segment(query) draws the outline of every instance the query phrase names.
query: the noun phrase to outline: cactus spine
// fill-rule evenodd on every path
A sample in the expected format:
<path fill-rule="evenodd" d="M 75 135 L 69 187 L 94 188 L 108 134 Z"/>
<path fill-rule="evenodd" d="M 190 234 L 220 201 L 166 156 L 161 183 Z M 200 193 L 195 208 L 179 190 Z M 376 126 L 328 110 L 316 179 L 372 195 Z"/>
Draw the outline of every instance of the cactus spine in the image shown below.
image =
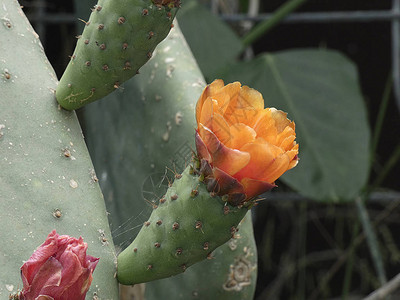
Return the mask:
<path fill-rule="evenodd" d="M 94 6 L 89 21 L 85 22 L 86 26 L 78 40 L 76 48 L 57 88 L 56 97 L 61 106 L 69 110 L 73 110 L 99 99 L 119 88 L 121 84 L 136 74 L 141 66 L 151 58 L 154 49 L 168 34 L 179 4 L 178 2 L 149 0 L 99 0 L 98 4 Z"/>

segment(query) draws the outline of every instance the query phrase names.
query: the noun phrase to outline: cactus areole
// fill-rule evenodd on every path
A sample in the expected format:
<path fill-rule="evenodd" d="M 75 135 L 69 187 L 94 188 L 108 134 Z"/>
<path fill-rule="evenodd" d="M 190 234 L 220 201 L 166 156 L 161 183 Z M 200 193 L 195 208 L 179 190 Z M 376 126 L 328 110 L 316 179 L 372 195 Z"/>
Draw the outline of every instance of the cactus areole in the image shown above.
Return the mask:
<path fill-rule="evenodd" d="M 119 88 L 121 84 L 138 73 L 140 67 L 150 59 L 155 48 L 168 34 L 172 26 L 172 23 L 180 3 L 179 1 L 143 0 L 115 0 L 111 1 L 99 0 L 98 4 L 93 8 L 90 18 L 86 23 L 83 33 L 79 36 L 75 50 L 56 90 L 56 98 L 60 105 L 67 110 L 74 110 L 103 97 Z"/>

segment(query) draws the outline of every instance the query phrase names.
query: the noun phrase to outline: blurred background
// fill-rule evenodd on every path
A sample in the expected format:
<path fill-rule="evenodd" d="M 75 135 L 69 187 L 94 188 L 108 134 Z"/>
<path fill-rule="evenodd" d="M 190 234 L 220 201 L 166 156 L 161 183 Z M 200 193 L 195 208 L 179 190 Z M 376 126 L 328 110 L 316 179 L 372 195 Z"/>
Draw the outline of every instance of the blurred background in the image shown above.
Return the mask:
<path fill-rule="evenodd" d="M 256 299 L 360 299 L 400 273 L 400 165 L 399 161 L 400 155 L 400 81 L 400 1 L 314 0 L 305 1 L 259 0 L 197 0 L 219 23 L 247 45 L 232 62 L 226 61 L 227 65 L 251 61 L 263 54 L 298 49 L 328 49 L 340 52 L 355 64 L 363 107 L 367 117 L 367 129 L 372 137 L 367 142 L 369 156 L 366 179 L 354 197 L 347 199 L 318 199 L 314 193 L 302 190 L 290 177 L 278 182 L 279 189 L 267 194 L 254 211 L 254 227 L 259 259 L 259 267 Z M 40 37 L 47 55 L 60 79 L 75 46 L 76 36 L 80 34 L 83 16 L 77 15 L 74 1 L 48 0 L 20 0 L 25 12 Z M 179 12 L 178 17 L 181 27 L 208 82 L 212 81 L 218 70 L 209 70 L 194 37 L 197 25 L 190 24 Z M 291 2 L 293 7 L 286 10 L 291 13 L 285 18 L 277 18 L 274 12 Z M 266 29 L 249 41 L 249 34 L 256 26 L 269 21 Z M 202 43 L 207 44 L 207 32 L 202 31 Z M 400 299 L 400 293 L 392 295 L 392 299 Z M 367 218 L 362 219 L 363 213 L 367 212 Z M 182 0 L 182 13 L 186 2 Z M 331 149 L 333 154 L 341 149 Z M 227 42 L 228 52 L 231 45 Z M 342 127 L 354 125 L 349 123 Z M 302 147 L 300 143 L 300 160 Z"/>

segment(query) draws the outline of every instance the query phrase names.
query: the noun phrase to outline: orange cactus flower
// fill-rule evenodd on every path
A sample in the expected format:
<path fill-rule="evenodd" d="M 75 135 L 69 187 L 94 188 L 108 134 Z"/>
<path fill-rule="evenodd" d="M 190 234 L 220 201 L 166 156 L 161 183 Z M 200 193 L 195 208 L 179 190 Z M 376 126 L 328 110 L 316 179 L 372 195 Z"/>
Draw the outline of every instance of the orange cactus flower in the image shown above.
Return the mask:
<path fill-rule="evenodd" d="M 201 170 L 208 182 L 209 190 L 213 190 L 220 195 L 228 195 L 228 201 L 234 205 L 239 205 L 269 190 L 275 186 L 274 182 L 284 173 L 298 164 L 298 145 L 295 140 L 295 124 L 287 119 L 287 114 L 274 108 L 264 108 L 264 100 L 261 94 L 255 90 L 236 82 L 227 85 L 221 80 L 216 80 L 205 88 L 197 103 L 196 110 L 197 127 L 196 132 L 196 147 L 198 156 L 201 161 Z"/>

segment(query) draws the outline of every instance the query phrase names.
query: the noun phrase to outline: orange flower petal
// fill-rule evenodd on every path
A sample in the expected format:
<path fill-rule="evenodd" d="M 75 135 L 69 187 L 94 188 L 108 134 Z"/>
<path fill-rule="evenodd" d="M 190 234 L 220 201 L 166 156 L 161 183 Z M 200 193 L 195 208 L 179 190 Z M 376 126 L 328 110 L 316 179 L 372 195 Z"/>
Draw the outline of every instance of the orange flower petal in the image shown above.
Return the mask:
<path fill-rule="evenodd" d="M 235 149 L 239 149 L 245 144 L 250 143 L 255 141 L 257 135 L 255 131 L 250 127 L 242 123 L 237 123 L 239 124 L 235 124 L 230 127 L 230 134 L 231 138 L 229 142 L 229 144 L 225 144 L 231 148 Z"/>
<path fill-rule="evenodd" d="M 287 126 L 291 127 L 294 131 L 295 127 L 294 123 L 287 119 L 287 113 L 284 112 L 280 110 L 278 110 L 274 108 L 270 108 L 271 113 L 271 117 L 275 120 L 275 125 L 277 129 L 278 134 L 282 132 Z"/>
<path fill-rule="evenodd" d="M 196 149 L 197 153 L 200 158 L 200 159 L 204 159 L 212 163 L 211 155 L 209 153 L 206 145 L 199 134 L 197 130 L 195 136 L 195 141 Z"/>
<path fill-rule="evenodd" d="M 261 139 L 257 139 L 255 142 L 246 144 L 240 149 L 249 153 L 251 157 L 249 162 L 243 169 L 238 172 L 235 176 L 240 180 L 247 177 L 250 178 L 254 178 L 263 179 L 268 174 L 270 165 L 274 162 L 275 159 L 283 153 L 282 149 L 268 143 Z M 271 184 L 274 181 L 270 181 Z"/>
<path fill-rule="evenodd" d="M 222 170 L 216 167 L 214 168 L 213 169 L 213 173 L 214 177 L 217 181 L 219 188 L 218 193 L 222 195 L 235 193 L 244 193 L 244 189 L 241 183 L 235 178 L 231 176 Z"/>
<path fill-rule="evenodd" d="M 242 86 L 240 90 L 237 100 L 231 100 L 227 109 L 224 116 L 229 124 L 243 123 L 247 125 L 251 123 L 253 118 L 258 114 L 258 112 L 264 109 L 264 101 L 262 95 L 257 91 L 246 86 Z"/>
<path fill-rule="evenodd" d="M 241 85 L 239 82 L 235 82 L 229 84 L 222 88 L 216 93 L 211 95 L 213 99 L 217 100 L 218 104 L 218 112 L 222 115 L 223 115 L 233 101 L 234 103 L 238 97 L 241 89 Z"/>
<path fill-rule="evenodd" d="M 200 124 L 199 132 L 202 139 L 206 145 L 209 152 L 212 158 L 212 162 L 213 166 L 225 171 L 227 174 L 231 175 L 237 172 L 245 166 L 247 165 L 250 159 L 250 154 L 246 152 L 233 149 L 227 147 L 220 142 L 214 133 L 205 127 Z"/>
<path fill-rule="evenodd" d="M 270 190 L 276 186 L 275 184 L 264 181 L 254 179 L 250 178 L 244 178 L 240 181 L 243 186 L 245 190 L 246 195 L 246 199 L 250 199 L 255 197 Z"/>
<path fill-rule="evenodd" d="M 223 80 L 217 79 L 218 80 L 214 80 L 211 84 L 206 86 L 201 95 L 196 105 L 196 119 L 197 123 L 200 123 L 200 118 L 203 104 L 210 95 L 215 93 L 220 89 L 224 87 L 224 83 Z"/>
<path fill-rule="evenodd" d="M 290 127 L 286 127 L 286 128 L 278 137 L 276 143 L 276 145 L 283 149 L 287 151 L 292 149 L 295 144 L 295 134 L 291 128 Z"/>
<path fill-rule="evenodd" d="M 286 154 L 288 153 L 282 153 L 282 154 L 275 158 L 271 164 L 267 167 L 264 173 L 261 178 L 262 178 L 262 180 L 270 182 L 274 182 L 276 180 L 284 173 L 289 169 L 290 160 L 288 155 Z"/>
<path fill-rule="evenodd" d="M 201 123 L 206 126 L 206 127 L 211 128 L 211 126 L 210 122 L 214 115 L 214 113 L 218 111 L 218 104 L 216 100 L 214 100 L 210 97 L 204 101 L 202 108 L 199 120 L 199 123 Z"/>

